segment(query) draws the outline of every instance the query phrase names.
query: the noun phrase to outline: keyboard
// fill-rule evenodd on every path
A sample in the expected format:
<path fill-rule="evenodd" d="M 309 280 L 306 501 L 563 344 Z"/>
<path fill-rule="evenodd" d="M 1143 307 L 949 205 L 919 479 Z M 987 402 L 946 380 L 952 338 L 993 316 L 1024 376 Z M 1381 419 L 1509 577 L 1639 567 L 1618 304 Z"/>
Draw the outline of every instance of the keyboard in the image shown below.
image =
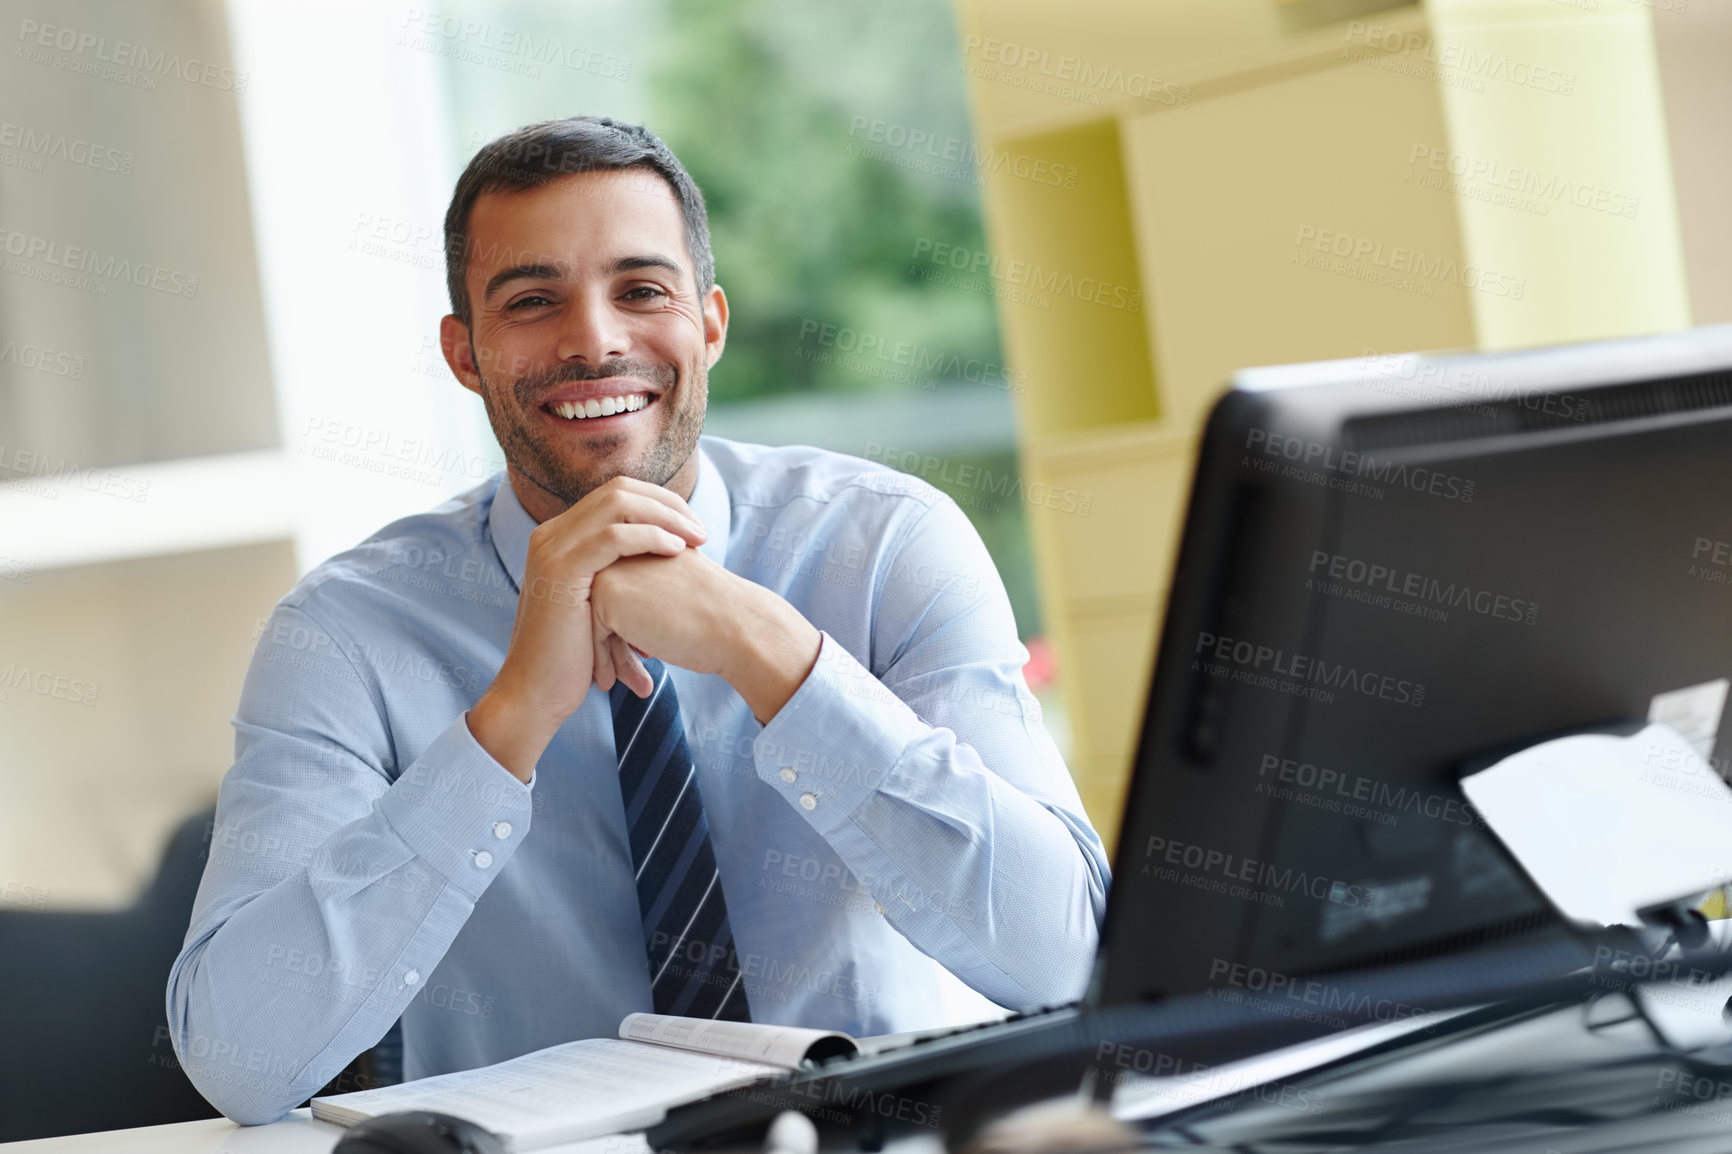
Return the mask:
<path fill-rule="evenodd" d="M 888 1134 L 924 1130 L 935 1133 L 947 1124 L 944 1103 L 919 1088 L 1048 1049 L 1041 1043 L 1067 1033 L 1078 1021 L 1081 1005 L 1073 1003 L 1009 1015 L 1005 1018 L 920 1034 L 887 1049 L 835 1057 L 814 1066 L 771 1077 L 675 1108 L 645 1136 L 656 1152 L 691 1150 L 758 1139 L 771 1120 L 784 1110 L 800 1110 L 822 1127 L 859 1131 L 862 1150 L 875 1149 Z"/>
<path fill-rule="evenodd" d="M 903 1052 L 913 1047 L 1001 1028 L 1014 1023 L 1025 1022 L 1076 1011 L 1080 1005 L 1078 1001 L 1028 1011 L 1016 1012 L 1000 1018 L 990 1019 L 958 1026 L 937 1028 L 905 1034 L 862 1040 L 859 1053 L 843 1055 L 827 1060 L 823 1065 L 827 1068 L 871 1056 Z M 875 1045 L 887 1040 L 889 1045 Z"/>
<path fill-rule="evenodd" d="M 1497 1002 L 1513 1007 L 1582 998 L 1595 991 L 1587 946 L 1581 941 L 1547 938 L 1342 975 L 1318 977 L 1355 993 L 1354 1010 L 1328 1016 L 1272 1014 L 1255 1001 L 1230 1001 L 1202 992 L 1119 1006 L 1065 1006 L 924 1036 L 892 1050 L 840 1059 L 773 1077 L 674 1109 L 646 1135 L 654 1151 L 694 1151 L 717 1144 L 759 1140 L 773 1117 L 786 1110 L 802 1111 L 823 1130 L 852 1132 L 862 1150 L 875 1150 L 891 1134 L 941 1135 L 950 1149 L 960 1149 L 978 1128 L 1010 1107 L 1075 1092 L 1090 1083 L 1101 1094 L 1125 1073 L 1163 1058 L 1185 1062 L 1190 1070 L 1235 1061 L 1337 1031 L 1343 1025 L 1377 1022 L 1377 1007 L 1397 1002 L 1439 1010 Z"/>

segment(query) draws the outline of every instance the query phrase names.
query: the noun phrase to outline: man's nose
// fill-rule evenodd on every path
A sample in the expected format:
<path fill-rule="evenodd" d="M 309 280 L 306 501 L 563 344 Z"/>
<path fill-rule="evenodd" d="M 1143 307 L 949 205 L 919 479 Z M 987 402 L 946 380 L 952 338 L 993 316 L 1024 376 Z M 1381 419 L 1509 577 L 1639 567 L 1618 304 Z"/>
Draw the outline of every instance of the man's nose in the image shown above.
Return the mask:
<path fill-rule="evenodd" d="M 629 338 L 623 319 L 605 294 L 585 293 L 575 295 L 570 302 L 560 330 L 557 354 L 561 360 L 583 360 L 595 366 L 607 360 L 625 355 L 629 349 Z"/>

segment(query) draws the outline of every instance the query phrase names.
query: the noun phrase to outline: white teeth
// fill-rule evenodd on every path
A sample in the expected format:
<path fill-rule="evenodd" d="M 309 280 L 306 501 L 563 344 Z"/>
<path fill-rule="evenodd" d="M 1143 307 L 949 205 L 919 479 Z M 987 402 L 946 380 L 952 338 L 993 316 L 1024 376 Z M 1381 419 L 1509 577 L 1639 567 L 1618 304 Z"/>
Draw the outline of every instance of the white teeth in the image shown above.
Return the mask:
<path fill-rule="evenodd" d="M 631 394 L 621 397 L 606 397 L 579 402 L 562 402 L 549 406 L 555 413 L 564 419 L 586 419 L 592 417 L 613 415 L 619 413 L 637 411 L 647 406 L 650 398 L 645 394 Z"/>

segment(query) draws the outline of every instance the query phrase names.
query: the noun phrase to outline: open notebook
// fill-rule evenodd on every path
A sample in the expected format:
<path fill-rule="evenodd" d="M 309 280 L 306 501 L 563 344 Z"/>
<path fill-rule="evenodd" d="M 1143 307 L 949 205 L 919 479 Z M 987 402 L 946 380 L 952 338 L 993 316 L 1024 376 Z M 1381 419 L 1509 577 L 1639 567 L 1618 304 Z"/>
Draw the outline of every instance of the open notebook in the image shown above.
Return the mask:
<path fill-rule="evenodd" d="M 621 1020 L 618 1040 L 603 1038 L 564 1043 L 483 1068 L 440 1075 L 394 1086 L 312 1099 L 313 1117 L 346 1126 L 376 1115 L 406 1110 L 433 1110 L 466 1118 L 500 1135 L 512 1151 L 524 1151 L 609 1134 L 645 1129 L 661 1120 L 669 1108 L 831 1057 L 858 1052 L 857 1042 L 846 1035 L 810 1029 L 634 1013 Z"/>

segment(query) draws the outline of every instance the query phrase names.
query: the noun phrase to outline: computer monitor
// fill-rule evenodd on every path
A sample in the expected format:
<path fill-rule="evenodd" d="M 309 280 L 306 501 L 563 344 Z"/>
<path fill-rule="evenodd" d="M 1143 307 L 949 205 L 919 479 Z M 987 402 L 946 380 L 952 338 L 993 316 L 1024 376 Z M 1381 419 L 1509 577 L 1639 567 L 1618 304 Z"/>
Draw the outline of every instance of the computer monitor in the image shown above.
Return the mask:
<path fill-rule="evenodd" d="M 1491 834 L 1457 785 L 1465 765 L 1551 736 L 1663 716 L 1689 719 L 1702 763 L 1653 767 L 1656 783 L 1699 788 L 1725 738 L 1721 707 L 1732 668 L 1732 326 L 1647 338 L 1502 354 L 1384 356 L 1242 371 L 1208 419 L 1156 660 L 1119 844 L 1094 1003 L 1107 1006 L 1237 986 L 1252 991 L 1308 974 L 1337 973 L 1571 932 Z M 1558 821 L 1570 821 L 1568 797 L 1559 794 Z"/>

